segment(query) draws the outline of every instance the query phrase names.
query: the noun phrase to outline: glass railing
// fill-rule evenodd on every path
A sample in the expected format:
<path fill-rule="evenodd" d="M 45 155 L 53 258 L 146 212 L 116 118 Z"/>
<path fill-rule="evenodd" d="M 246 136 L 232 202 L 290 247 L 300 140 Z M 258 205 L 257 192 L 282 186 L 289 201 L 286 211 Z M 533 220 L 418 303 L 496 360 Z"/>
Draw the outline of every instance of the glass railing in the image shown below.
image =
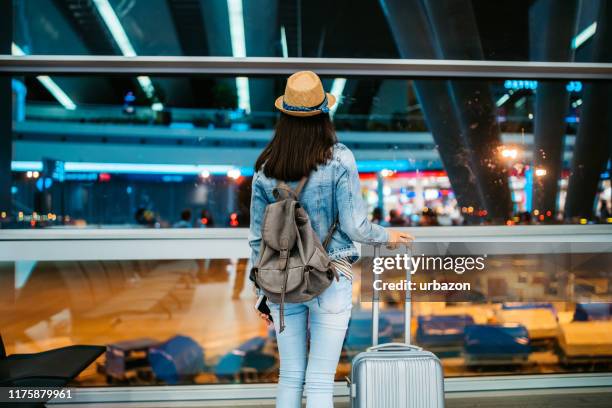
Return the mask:
<path fill-rule="evenodd" d="M 274 334 L 253 312 L 256 296 L 248 279 L 249 253 L 245 229 L 174 230 L 83 230 L 5 231 L 0 234 L 0 276 L 2 335 L 8 354 L 36 352 L 73 344 L 99 344 L 107 346 L 107 353 L 80 374 L 73 384 L 81 386 L 115 386 L 126 385 L 271 383 L 277 380 L 278 360 Z M 489 256 L 493 275 L 481 278 L 479 299 L 447 301 L 414 299 L 412 333 L 416 343 L 440 356 L 447 377 L 610 372 L 612 350 L 610 300 L 610 263 L 601 265 L 601 259 L 612 256 L 609 244 L 612 231 L 608 226 L 521 226 L 513 227 L 443 227 L 414 230 L 419 243 L 467 242 L 497 243 L 497 258 Z M 353 312 L 336 378 L 340 382 L 349 373 L 351 358 L 371 342 L 371 303 L 363 297 L 360 282 L 366 272 L 359 262 L 355 267 Z M 403 339 L 402 300 L 382 296 L 380 342 Z M 164 351 L 170 341 L 189 351 L 195 360 L 186 365 L 188 371 L 172 371 L 154 356 Z M 573 263 L 572 280 L 559 278 L 562 269 L 550 267 L 551 260 L 545 252 L 548 244 Z M 510 302 L 499 291 L 508 287 L 530 301 Z M 573 297 L 551 295 L 553 287 L 559 293 L 574 293 Z M 508 349 L 496 346 L 509 339 Z M 523 249 L 533 241 L 531 252 Z M 597 257 L 583 257 L 597 251 Z"/>

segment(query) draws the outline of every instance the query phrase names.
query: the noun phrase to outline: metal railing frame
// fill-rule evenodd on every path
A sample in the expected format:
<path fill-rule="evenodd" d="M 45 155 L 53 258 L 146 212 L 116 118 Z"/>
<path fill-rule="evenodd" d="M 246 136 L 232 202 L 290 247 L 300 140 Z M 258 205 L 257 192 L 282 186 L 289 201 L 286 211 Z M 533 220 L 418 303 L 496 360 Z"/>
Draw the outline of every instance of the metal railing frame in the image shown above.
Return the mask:
<path fill-rule="evenodd" d="M 260 57 L 247 57 L 243 58 L 223 57 L 147 56 L 132 57 L 112 56 L 96 56 L 40 55 L 18 56 L 0 55 L 0 74 L 22 74 L 26 73 L 41 74 L 135 74 L 182 75 L 189 74 L 262 76 L 286 75 L 302 69 L 312 70 L 323 76 L 345 77 L 358 76 L 375 76 L 409 78 L 514 78 L 547 79 L 612 80 L 612 63 L 585 63 L 510 61 L 439 60 L 413 59 L 298 58 Z"/>
<path fill-rule="evenodd" d="M 322 76 L 345 77 L 430 78 L 515 78 L 553 80 L 612 80 L 612 64 L 543 62 L 433 60 L 277 58 L 181 57 L 57 56 L 13 56 L 1 55 L 0 60 L 0 75 L 46 74 L 89 75 L 185 75 L 262 76 L 286 75 L 301 69 L 313 70 Z M 102 230 L 70 232 L 49 230 L 45 231 L 0 231 L 0 260 L 31 259 L 28 253 L 39 259 L 56 259 L 57 250 L 68 243 L 76 254 L 102 245 L 102 251 L 124 251 L 126 242 L 145 245 L 155 243 L 168 250 L 157 254 L 156 258 L 176 259 L 191 255 L 202 249 L 202 243 L 212 231 L 136 231 Z M 70 406 L 89 404 L 103 404 L 107 406 L 122 406 L 129 402 L 138 402 L 140 406 L 153 405 L 162 401 L 167 405 L 171 402 L 182 405 L 199 401 L 234 401 L 236 405 L 245 400 L 272 400 L 275 392 L 275 384 L 205 385 L 207 386 L 91 388 L 82 389 Z M 557 393 L 574 389 L 604 389 L 609 391 L 612 386 L 612 373 L 597 374 L 575 374 L 450 378 L 445 380 L 447 396 L 475 395 L 490 393 L 537 391 Z M 217 245 L 207 245 L 208 250 L 224 254 L 230 245 L 233 256 L 243 256 L 249 251 L 245 241 L 245 230 L 227 231 L 222 234 L 215 232 Z M 464 234 L 474 240 L 489 236 L 510 236 L 510 232 L 519 233 L 524 231 L 495 227 L 452 227 L 452 236 Z M 536 241 L 540 234 L 552 237 L 558 233 L 569 232 L 588 240 L 589 234 L 583 235 L 572 227 L 559 227 L 555 230 L 544 227 L 529 230 Z M 418 234 L 424 239 L 438 239 L 447 231 L 443 229 L 418 229 Z M 345 398 L 348 394 L 346 387 L 338 382 L 334 395 Z M 612 229 L 603 227 L 594 230 L 596 235 L 610 236 Z M 117 256 L 134 260 L 134 251 Z M 180 256 L 173 257 L 173 253 L 180 248 Z M 82 248 L 76 252 L 74 245 Z"/>

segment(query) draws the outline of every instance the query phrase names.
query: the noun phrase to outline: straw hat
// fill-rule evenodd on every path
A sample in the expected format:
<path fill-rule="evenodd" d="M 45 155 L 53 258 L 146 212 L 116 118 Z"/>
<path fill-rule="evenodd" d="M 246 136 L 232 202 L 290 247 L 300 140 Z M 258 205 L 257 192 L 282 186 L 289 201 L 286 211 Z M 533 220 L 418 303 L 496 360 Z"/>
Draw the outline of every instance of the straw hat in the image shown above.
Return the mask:
<path fill-rule="evenodd" d="M 335 105 L 337 99 L 332 94 L 324 92 L 320 78 L 314 72 L 308 71 L 301 71 L 295 73 L 288 78 L 285 90 L 285 94 L 277 98 L 275 102 L 276 108 L 289 115 L 303 117 L 312 116 L 329 112 L 329 108 Z"/>

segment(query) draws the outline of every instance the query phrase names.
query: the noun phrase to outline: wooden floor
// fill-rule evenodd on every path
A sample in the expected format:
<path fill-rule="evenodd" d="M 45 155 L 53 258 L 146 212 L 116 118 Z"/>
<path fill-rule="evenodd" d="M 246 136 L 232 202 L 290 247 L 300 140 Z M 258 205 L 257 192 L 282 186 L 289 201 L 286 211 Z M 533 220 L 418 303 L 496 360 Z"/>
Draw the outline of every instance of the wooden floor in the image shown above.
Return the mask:
<path fill-rule="evenodd" d="M 87 262 L 39 263 L 31 274 L 26 286 L 16 292 L 14 304 L 3 311 L 0 326 L 8 354 L 37 352 L 74 344 L 108 344 L 145 337 L 162 341 L 179 334 L 191 337 L 202 346 L 207 360 L 223 355 L 254 336 L 267 336 L 267 329 L 264 323 L 254 315 L 253 308 L 256 299 L 250 285 L 245 284 L 237 299 L 232 299 L 236 275 L 236 263 L 224 262 L 214 265 L 199 265 L 197 261 L 186 260 L 136 265 L 132 262 Z M 106 381 L 92 366 L 79 379 L 80 385 L 104 385 Z M 113 304 L 113 297 L 120 297 L 127 292 L 131 298 L 125 298 L 124 306 Z M 130 308 L 141 299 L 155 299 L 143 305 L 143 310 Z M 9 297 L 4 286 L 0 291 L 0 299 Z M 89 318 L 104 309 L 108 314 Z"/>

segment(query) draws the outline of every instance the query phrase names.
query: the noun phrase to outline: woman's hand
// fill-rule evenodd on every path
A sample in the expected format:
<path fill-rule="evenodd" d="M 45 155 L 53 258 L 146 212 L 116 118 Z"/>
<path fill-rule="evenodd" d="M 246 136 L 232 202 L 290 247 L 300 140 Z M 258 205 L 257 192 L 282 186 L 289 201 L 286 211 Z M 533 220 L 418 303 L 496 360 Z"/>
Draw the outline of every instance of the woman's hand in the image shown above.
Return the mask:
<path fill-rule="evenodd" d="M 267 315 L 258 311 L 256 311 L 259 317 L 266 322 L 266 323 L 269 328 L 272 324 L 272 320 L 271 322 L 269 315 Z"/>
<path fill-rule="evenodd" d="M 391 229 L 388 230 L 389 236 L 389 241 L 386 246 L 390 249 L 396 248 L 398 244 L 407 244 L 411 242 L 416 238 L 407 232 Z"/>

